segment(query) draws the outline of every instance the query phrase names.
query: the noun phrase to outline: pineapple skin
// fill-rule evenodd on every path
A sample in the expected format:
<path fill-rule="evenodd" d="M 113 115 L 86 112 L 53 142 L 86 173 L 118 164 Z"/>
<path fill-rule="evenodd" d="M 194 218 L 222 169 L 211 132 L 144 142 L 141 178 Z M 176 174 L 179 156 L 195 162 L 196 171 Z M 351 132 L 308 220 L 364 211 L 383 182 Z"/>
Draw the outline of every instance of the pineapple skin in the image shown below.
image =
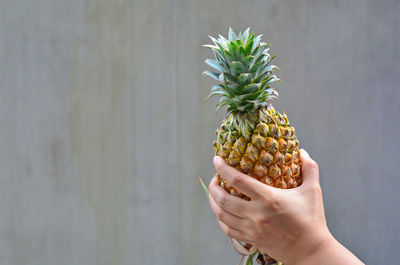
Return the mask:
<path fill-rule="evenodd" d="M 241 130 L 232 126 L 233 114 L 224 120 L 216 132 L 217 137 L 214 143 L 214 150 L 215 154 L 221 157 L 231 166 L 243 173 L 258 180 L 267 185 L 283 189 L 288 189 L 300 186 L 302 182 L 301 165 L 299 158 L 299 143 L 296 137 L 294 127 L 290 126 L 289 121 L 285 113 L 281 114 L 270 105 L 269 106 L 260 108 L 252 114 L 253 124 L 250 124 L 248 130 Z M 229 187 L 224 179 L 217 175 L 220 185 L 228 192 L 232 195 L 244 198 L 249 199 L 246 195 L 239 193 L 234 187 Z"/>

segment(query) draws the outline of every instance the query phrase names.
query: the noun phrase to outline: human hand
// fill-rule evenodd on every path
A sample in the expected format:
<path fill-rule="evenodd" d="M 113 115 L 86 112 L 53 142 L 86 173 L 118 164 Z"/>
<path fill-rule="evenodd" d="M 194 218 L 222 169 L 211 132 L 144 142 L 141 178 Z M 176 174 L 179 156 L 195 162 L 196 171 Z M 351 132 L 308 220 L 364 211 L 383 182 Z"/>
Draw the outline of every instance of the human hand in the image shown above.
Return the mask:
<path fill-rule="evenodd" d="M 231 167 L 220 157 L 214 157 L 213 161 L 218 174 L 227 181 L 228 185 L 235 187 L 238 191 L 248 196 L 252 200 L 248 201 L 231 195 L 218 185 L 216 177 L 212 180 L 209 186 L 209 200 L 211 208 L 216 215 L 221 228 L 229 237 L 255 245 L 259 249 L 271 256 L 288 264 L 293 264 L 307 257 L 325 243 L 333 239 L 326 225 L 321 188 L 319 182 L 319 172 L 317 163 L 313 161 L 305 150 L 301 150 L 301 157 L 303 181 L 302 186 L 292 189 L 279 189 L 264 184 L 253 178 L 246 175 Z"/>

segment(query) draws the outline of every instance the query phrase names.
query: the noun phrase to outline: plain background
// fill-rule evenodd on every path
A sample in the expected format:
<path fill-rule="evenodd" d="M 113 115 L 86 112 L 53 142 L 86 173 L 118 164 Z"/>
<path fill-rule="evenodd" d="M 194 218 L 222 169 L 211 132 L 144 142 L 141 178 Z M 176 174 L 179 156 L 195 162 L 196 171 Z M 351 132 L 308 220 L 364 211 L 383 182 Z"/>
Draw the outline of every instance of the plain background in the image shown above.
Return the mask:
<path fill-rule="evenodd" d="M 272 45 L 272 54 L 279 55 L 275 63 L 282 69 L 278 76 L 283 80 L 277 87 L 281 96 L 275 105 L 277 109 L 286 111 L 296 129 L 301 145 L 319 162 L 328 224 L 335 237 L 368 264 L 400 264 L 400 154 L 400 102 L 400 4 L 399 0 L 315 1 L 160 0 L 133 1 L 125 0 L 26 0 L 12 1 L 0 0 L 0 264 L 23 265 L 224 264 L 234 264 L 239 257 L 219 228 L 197 179 L 200 174 L 208 181 L 215 172 L 211 163 L 213 134 L 225 114 L 215 115 L 215 99 L 202 103 L 214 81 L 200 75 L 207 66 L 202 62 L 212 54 L 200 45 L 210 42 L 207 35 L 227 34 L 229 25 L 238 32 L 249 27 Z"/>

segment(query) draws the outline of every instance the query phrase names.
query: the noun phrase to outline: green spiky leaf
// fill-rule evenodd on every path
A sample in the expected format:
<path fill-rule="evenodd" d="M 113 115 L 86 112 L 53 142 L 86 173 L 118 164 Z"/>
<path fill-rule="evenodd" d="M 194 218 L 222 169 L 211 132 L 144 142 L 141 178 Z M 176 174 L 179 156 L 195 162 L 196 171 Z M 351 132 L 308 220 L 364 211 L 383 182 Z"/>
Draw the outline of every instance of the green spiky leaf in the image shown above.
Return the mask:
<path fill-rule="evenodd" d="M 219 62 L 214 60 L 208 59 L 206 59 L 205 62 L 207 64 L 211 67 L 220 72 L 221 72 L 225 71 L 222 69 L 224 68 L 221 64 L 217 63 Z"/>
<path fill-rule="evenodd" d="M 210 72 L 212 71 L 205 70 L 203 73 L 203 75 L 209 76 L 217 80 L 218 81 L 220 81 L 219 76 L 219 74 L 215 72 Z"/>
<path fill-rule="evenodd" d="M 234 32 L 231 27 L 229 27 L 229 31 L 228 35 L 229 37 L 229 41 L 234 41 L 237 37 L 235 33 Z"/>
<path fill-rule="evenodd" d="M 245 42 L 249 37 L 249 32 L 250 28 L 248 27 L 245 31 L 242 36 L 242 41 Z"/>
<path fill-rule="evenodd" d="M 267 105 L 268 102 L 277 98 L 278 94 L 271 86 L 271 84 L 280 80 L 272 73 L 279 68 L 270 63 L 276 57 L 269 54 L 269 43 L 261 41 L 261 35 L 256 36 L 249 28 L 242 33 L 237 34 L 229 27 L 228 39 L 221 35 L 216 38 L 210 37 L 213 43 L 208 45 L 202 45 L 213 50 L 215 60 L 207 59 L 205 62 L 217 72 L 207 70 L 202 73 L 213 78 L 220 82 L 212 88 L 208 98 L 215 95 L 220 96 L 217 106 L 217 110 L 227 105 L 227 114 L 252 112 L 256 109 Z"/>
<path fill-rule="evenodd" d="M 198 177 L 203 189 L 203 190 L 206 195 L 208 200 L 209 195 L 209 193 L 208 189 L 204 183 L 200 176 Z"/>

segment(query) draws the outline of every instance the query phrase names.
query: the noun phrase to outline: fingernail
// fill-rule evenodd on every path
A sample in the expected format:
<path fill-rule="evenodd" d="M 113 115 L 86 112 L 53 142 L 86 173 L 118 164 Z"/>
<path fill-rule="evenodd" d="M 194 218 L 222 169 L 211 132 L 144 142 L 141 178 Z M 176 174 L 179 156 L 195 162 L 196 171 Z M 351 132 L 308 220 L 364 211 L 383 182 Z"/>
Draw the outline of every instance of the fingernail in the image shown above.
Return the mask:
<path fill-rule="evenodd" d="M 300 150 L 302 155 L 309 158 L 310 156 L 306 150 L 304 149 L 302 149 Z"/>
<path fill-rule="evenodd" d="M 219 160 L 219 156 L 215 156 L 214 155 L 213 160 L 214 165 L 216 165 L 217 164 Z"/>

